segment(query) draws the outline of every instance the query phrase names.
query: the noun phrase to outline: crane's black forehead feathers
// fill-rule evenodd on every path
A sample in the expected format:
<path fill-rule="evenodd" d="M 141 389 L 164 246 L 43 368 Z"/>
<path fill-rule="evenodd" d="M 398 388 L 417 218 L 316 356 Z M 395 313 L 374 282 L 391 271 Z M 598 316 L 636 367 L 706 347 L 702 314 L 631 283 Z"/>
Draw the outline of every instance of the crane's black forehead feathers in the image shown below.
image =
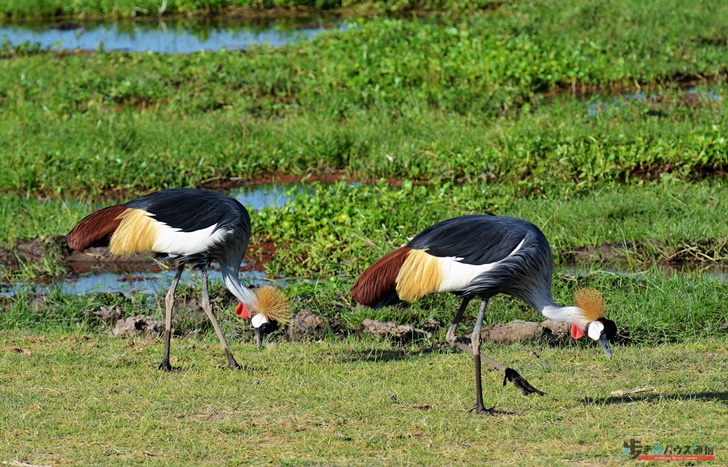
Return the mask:
<path fill-rule="evenodd" d="M 424 230 L 410 241 L 407 246 L 416 249 L 427 249 L 429 254 L 439 257 L 456 257 L 461 258 L 463 263 L 478 265 L 494 263 L 502 260 L 512 254 L 530 233 L 542 239 L 543 235 L 537 227 L 526 220 L 510 217 L 487 215 L 471 215 L 449 219 L 434 225 Z"/>
<path fill-rule="evenodd" d="M 156 220 L 183 232 L 192 232 L 204 229 L 216 224 L 218 229 L 223 228 L 243 227 L 249 231 L 250 217 L 245 207 L 232 197 L 212 191 L 193 189 L 171 189 L 148 194 L 124 204 L 129 208 L 140 209 L 153 214 Z"/>

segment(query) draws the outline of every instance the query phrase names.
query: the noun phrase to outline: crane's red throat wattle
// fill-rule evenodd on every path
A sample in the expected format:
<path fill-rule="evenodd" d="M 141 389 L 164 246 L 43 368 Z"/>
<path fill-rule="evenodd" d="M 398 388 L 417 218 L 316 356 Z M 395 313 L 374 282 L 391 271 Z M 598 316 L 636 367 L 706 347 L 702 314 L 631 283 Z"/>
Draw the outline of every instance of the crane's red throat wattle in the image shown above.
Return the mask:
<path fill-rule="evenodd" d="M 572 338 L 577 339 L 579 339 L 585 335 L 581 328 L 577 325 L 572 323 L 571 328 L 571 334 Z"/>
<path fill-rule="evenodd" d="M 241 302 L 237 305 L 235 313 L 241 318 L 244 319 L 251 319 L 252 316 L 248 308 Z"/>

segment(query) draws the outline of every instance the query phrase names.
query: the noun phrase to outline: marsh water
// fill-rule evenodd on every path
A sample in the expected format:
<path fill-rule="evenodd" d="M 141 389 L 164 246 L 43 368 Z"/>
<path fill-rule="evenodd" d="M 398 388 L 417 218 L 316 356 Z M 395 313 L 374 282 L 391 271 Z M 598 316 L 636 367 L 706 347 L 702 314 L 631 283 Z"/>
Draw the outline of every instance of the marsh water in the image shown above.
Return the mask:
<path fill-rule="evenodd" d="M 325 17 L 304 17 L 266 20 L 231 20 L 222 18 L 199 20 L 134 21 L 107 23 L 83 23 L 67 22 L 45 23 L 0 23 L 0 43 L 16 47 L 24 44 L 52 50 L 108 50 L 128 52 L 149 52 L 179 54 L 188 54 L 202 51 L 233 50 L 247 49 L 254 45 L 280 46 L 314 38 L 326 29 L 335 28 L 342 29 L 348 27 L 346 23 Z"/>

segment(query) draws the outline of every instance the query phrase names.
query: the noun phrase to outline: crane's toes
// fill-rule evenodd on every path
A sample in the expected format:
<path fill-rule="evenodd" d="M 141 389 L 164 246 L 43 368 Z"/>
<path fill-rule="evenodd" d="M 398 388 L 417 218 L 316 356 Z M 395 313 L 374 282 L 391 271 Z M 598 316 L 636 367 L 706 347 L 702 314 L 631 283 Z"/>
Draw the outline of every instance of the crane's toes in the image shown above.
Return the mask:
<path fill-rule="evenodd" d="M 468 413 L 474 412 L 480 414 L 495 416 L 495 406 L 490 408 L 491 409 L 487 409 L 482 405 L 478 405 L 476 404 L 475 406 L 468 410 Z"/>
<path fill-rule="evenodd" d="M 508 381 L 512 382 L 524 395 L 528 395 L 532 393 L 535 393 L 542 396 L 546 394 L 530 385 L 526 379 L 521 376 L 518 372 L 510 368 L 506 368 L 504 375 L 504 380 L 503 385 L 505 386 Z"/>
<path fill-rule="evenodd" d="M 165 359 L 161 361 L 158 367 L 159 370 L 165 370 L 163 371 L 171 372 L 173 369 L 168 360 Z"/>

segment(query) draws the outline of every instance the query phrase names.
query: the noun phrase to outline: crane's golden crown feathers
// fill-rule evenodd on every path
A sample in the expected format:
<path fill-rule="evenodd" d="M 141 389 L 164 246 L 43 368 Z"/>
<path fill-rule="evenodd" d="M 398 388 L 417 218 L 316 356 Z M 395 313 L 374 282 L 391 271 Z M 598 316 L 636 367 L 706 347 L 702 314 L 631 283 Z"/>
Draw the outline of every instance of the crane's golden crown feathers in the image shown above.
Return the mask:
<path fill-rule="evenodd" d="M 605 309 L 605 303 L 602 294 L 597 290 L 593 288 L 583 288 L 575 291 L 573 296 L 575 305 L 582 309 L 586 318 L 592 321 L 605 317 L 604 311 Z"/>
<path fill-rule="evenodd" d="M 291 310 L 287 299 L 284 293 L 280 290 L 271 286 L 264 286 L 256 289 L 255 292 L 259 302 L 259 309 L 256 311 L 266 317 L 270 321 L 276 321 L 281 324 L 285 324 L 289 322 L 291 318 Z"/>

